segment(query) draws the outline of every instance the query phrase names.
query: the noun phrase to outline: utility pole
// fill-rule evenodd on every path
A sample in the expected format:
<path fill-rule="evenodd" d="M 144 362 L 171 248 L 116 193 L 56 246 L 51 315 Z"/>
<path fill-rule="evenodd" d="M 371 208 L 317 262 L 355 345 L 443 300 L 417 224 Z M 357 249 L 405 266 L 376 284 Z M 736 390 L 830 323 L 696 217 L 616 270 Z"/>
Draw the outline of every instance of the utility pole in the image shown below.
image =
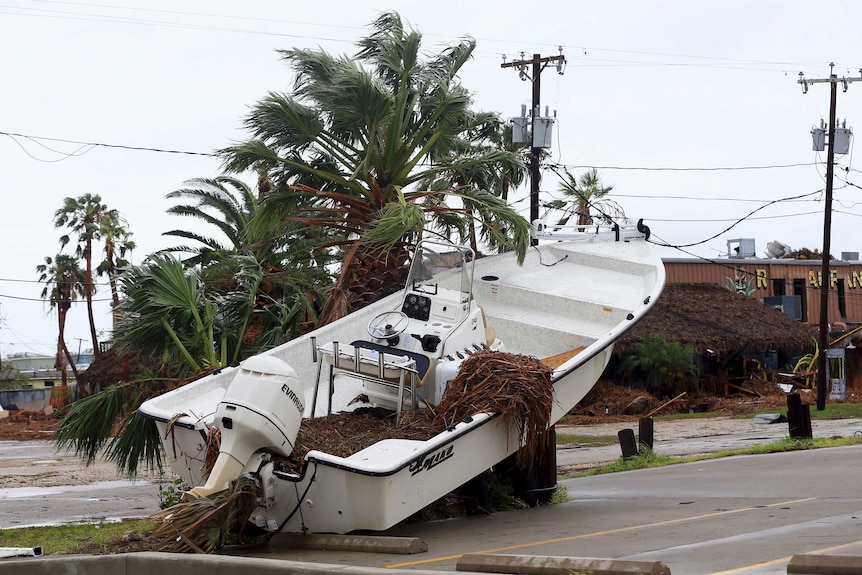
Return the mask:
<path fill-rule="evenodd" d="M 566 61 L 560 46 L 560 54 L 556 56 L 543 57 L 539 54 L 534 54 L 532 59 L 524 59 L 523 52 L 520 60 L 502 63 L 501 68 L 518 68 L 520 78 L 525 81 L 530 80 L 532 84 L 532 99 L 531 103 L 532 117 L 532 132 L 530 155 L 530 225 L 539 218 L 539 185 L 541 177 L 539 163 L 542 146 L 536 141 L 537 129 L 537 119 L 539 115 L 541 87 L 541 73 L 548 64 L 556 62 L 556 68 L 559 74 L 563 74 Z M 527 73 L 527 65 L 531 65 L 531 74 Z M 532 239 L 532 245 L 536 245 L 538 240 Z"/>
<path fill-rule="evenodd" d="M 821 274 L 821 290 L 818 346 L 819 346 L 816 403 L 816 410 L 825 410 L 826 396 L 828 360 L 826 351 L 829 345 L 828 314 L 829 291 L 831 282 L 829 261 L 831 245 L 831 224 L 833 189 L 833 168 L 835 153 L 836 113 L 837 103 L 837 83 L 842 82 L 843 92 L 847 91 L 849 82 L 862 81 L 862 69 L 859 78 L 838 78 L 834 71 L 834 63 L 830 63 L 830 74 L 828 78 L 808 79 L 800 71 L 798 83 L 802 85 L 803 93 L 807 93 L 809 84 L 828 83 L 830 87 L 830 103 L 826 176 L 825 203 Z"/>

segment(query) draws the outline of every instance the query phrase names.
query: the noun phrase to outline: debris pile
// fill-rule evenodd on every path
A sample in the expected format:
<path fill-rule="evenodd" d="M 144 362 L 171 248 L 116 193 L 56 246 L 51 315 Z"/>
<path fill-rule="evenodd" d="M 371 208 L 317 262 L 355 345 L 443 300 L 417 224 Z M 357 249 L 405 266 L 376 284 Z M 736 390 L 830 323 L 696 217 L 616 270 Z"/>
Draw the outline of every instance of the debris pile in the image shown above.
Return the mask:
<path fill-rule="evenodd" d="M 303 420 L 296 439 L 296 444 L 290 458 L 282 463 L 297 473 L 301 469 L 305 455 L 312 450 L 316 450 L 342 457 L 351 455 L 382 440 L 398 438 L 424 441 L 441 432 L 443 428 L 432 421 L 433 415 L 429 410 L 404 411 L 398 421 L 395 412 L 386 409 L 361 407 L 352 412 L 341 412 L 322 417 Z"/>
<path fill-rule="evenodd" d="M 518 454 L 519 464 L 528 462 L 539 452 L 543 444 L 553 404 L 553 387 L 550 376 L 553 370 L 534 357 L 495 351 L 476 352 L 464 361 L 458 374 L 451 382 L 438 407 L 438 414 L 433 421 L 445 427 L 454 424 L 475 413 L 484 412 L 498 413 L 502 420 L 518 430 L 518 440 L 523 447 Z"/>
<path fill-rule="evenodd" d="M 233 532 L 242 532 L 252 512 L 257 507 L 262 491 L 256 480 L 250 477 L 242 476 L 230 485 L 229 489 L 215 494 L 209 498 L 201 498 L 177 504 L 156 514 L 153 518 L 159 522 L 158 526 L 150 537 L 150 542 L 153 547 L 162 551 L 182 553 L 210 553 L 222 547 Z"/>

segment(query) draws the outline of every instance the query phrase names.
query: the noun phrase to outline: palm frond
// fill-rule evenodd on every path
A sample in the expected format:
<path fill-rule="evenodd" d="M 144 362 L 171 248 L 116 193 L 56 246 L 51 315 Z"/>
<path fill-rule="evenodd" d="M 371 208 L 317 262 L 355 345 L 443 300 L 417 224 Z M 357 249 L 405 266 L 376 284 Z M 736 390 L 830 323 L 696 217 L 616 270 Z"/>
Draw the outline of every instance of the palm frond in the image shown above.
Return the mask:
<path fill-rule="evenodd" d="M 59 448 L 72 450 L 90 466 L 111 438 L 115 422 L 125 413 L 127 408 L 124 386 L 112 386 L 99 393 L 77 401 L 69 405 L 62 421 L 53 435 L 53 440 Z"/>

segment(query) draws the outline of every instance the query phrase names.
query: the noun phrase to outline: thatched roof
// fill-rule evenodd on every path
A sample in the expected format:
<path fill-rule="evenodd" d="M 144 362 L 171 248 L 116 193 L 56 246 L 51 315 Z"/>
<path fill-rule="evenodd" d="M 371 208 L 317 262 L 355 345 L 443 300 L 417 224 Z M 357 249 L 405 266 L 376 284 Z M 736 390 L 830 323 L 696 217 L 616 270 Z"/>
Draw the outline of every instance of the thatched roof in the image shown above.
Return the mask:
<path fill-rule="evenodd" d="M 692 346 L 695 353 L 705 353 L 708 348 L 725 357 L 737 352 L 776 350 L 801 350 L 811 348 L 817 337 L 817 328 L 794 320 L 784 313 L 763 304 L 756 298 L 734 293 L 719 285 L 705 284 L 673 284 L 666 286 L 659 300 L 648 314 L 620 339 L 615 348 L 617 354 L 626 354 L 647 334 L 659 334 Z"/>

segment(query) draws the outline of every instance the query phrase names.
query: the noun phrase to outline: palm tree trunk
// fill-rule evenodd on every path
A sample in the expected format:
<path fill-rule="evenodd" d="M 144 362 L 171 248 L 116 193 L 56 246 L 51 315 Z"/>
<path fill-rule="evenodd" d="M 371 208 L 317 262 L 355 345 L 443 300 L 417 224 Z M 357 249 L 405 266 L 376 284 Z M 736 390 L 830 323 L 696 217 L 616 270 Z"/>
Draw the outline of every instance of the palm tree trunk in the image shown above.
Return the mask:
<path fill-rule="evenodd" d="M 343 259 L 341 270 L 318 318 L 318 326 L 326 325 L 402 288 L 409 272 L 410 253 L 406 246 L 400 243 L 390 247 L 383 247 L 356 239 Z"/>
<path fill-rule="evenodd" d="M 61 375 L 61 383 L 63 387 L 67 387 L 67 378 L 64 363 L 64 350 L 67 348 L 64 340 L 64 333 L 67 308 L 64 310 L 64 303 L 60 302 L 58 306 L 58 340 L 55 364 Z"/>
<path fill-rule="evenodd" d="M 468 216 L 467 220 L 469 227 L 469 238 L 470 246 L 475 255 L 479 253 L 476 235 L 475 222 L 473 215 L 473 211 L 472 206 L 467 205 L 466 208 L 466 212 Z"/>
<path fill-rule="evenodd" d="M 73 359 L 71 354 L 64 340 L 63 341 L 63 350 L 64 354 L 73 373 L 74 378 L 77 384 L 78 393 L 80 398 L 90 395 L 89 390 L 82 387 L 79 381 L 79 377 L 76 366 Z M 65 378 L 65 369 L 64 371 L 64 380 Z M 63 385 L 66 385 L 65 381 Z"/>
<path fill-rule="evenodd" d="M 93 309 L 93 295 L 95 291 L 95 286 L 93 281 L 92 266 L 92 257 L 91 253 L 92 243 L 88 238 L 86 245 L 86 251 L 85 255 L 86 265 L 85 292 L 86 296 L 89 322 L 90 327 L 94 358 L 98 358 L 100 354 L 99 346 L 95 324 Z"/>

